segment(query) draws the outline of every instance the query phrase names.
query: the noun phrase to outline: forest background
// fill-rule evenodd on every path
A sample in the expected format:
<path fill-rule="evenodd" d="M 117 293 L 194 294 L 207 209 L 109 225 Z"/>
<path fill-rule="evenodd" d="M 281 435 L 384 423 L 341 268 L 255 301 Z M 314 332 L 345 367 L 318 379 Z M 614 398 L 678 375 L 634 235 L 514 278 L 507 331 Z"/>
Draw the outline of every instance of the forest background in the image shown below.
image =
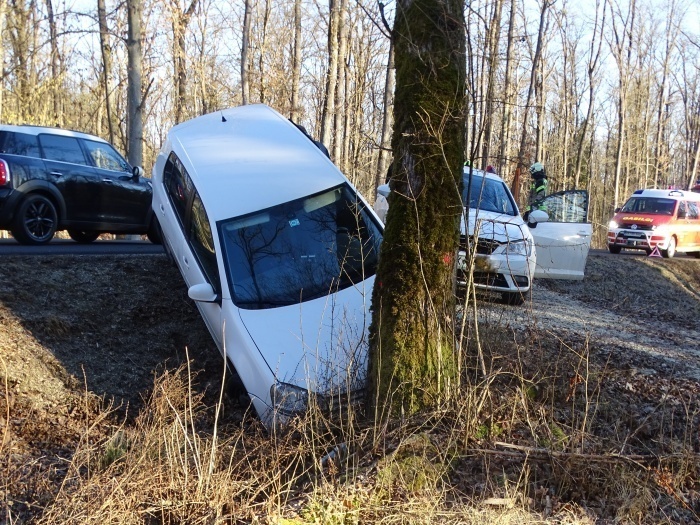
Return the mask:
<path fill-rule="evenodd" d="M 328 147 L 333 161 L 371 201 L 390 163 L 394 74 L 390 36 L 394 5 L 362 0 L 165 0 L 0 0 L 2 87 L 0 91 L 0 122 L 59 126 L 93 133 L 108 139 L 149 172 L 169 127 L 195 116 L 242 103 L 264 102 L 301 124 Z M 594 243 L 602 246 L 610 214 L 634 189 L 652 187 L 690 188 L 697 180 L 700 161 L 700 6 L 692 0 L 596 0 L 590 3 L 567 0 L 481 0 L 465 4 L 467 44 L 467 156 L 477 168 L 492 165 L 522 197 L 529 182 L 526 169 L 535 160 L 546 164 L 551 191 L 581 187 L 590 190 L 590 219 L 595 227 Z M 129 53 L 141 63 L 140 93 L 129 93 Z M 143 138 L 130 137 L 128 98 L 143 122 Z"/>

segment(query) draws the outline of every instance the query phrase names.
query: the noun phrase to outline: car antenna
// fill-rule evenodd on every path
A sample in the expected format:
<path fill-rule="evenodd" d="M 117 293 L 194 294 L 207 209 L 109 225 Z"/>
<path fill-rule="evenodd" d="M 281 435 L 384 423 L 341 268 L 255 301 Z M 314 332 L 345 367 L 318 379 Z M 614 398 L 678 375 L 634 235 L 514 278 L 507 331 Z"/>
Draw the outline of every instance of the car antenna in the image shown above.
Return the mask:
<path fill-rule="evenodd" d="M 221 116 L 221 121 L 223 122 L 227 122 L 227 120 L 223 114 L 223 112 Z"/>

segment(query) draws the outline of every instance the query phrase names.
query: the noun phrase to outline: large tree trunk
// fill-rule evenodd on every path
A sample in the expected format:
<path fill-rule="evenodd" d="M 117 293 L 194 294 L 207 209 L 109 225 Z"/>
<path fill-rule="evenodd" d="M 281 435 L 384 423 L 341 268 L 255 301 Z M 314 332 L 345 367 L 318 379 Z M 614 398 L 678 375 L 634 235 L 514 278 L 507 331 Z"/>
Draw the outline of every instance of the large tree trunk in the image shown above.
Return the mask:
<path fill-rule="evenodd" d="M 513 195 L 517 203 L 520 198 L 520 175 L 522 168 L 526 167 L 525 153 L 527 142 L 527 137 L 529 109 L 530 104 L 537 80 L 537 77 L 542 50 L 547 11 L 550 0 L 543 0 L 540 15 L 539 28 L 537 42 L 532 64 L 531 76 L 524 108 L 520 142 L 517 160 L 518 164 L 515 171 L 516 174 L 513 181 L 512 190 Z M 544 159 L 535 158 L 534 161 L 540 161 Z"/>
<path fill-rule="evenodd" d="M 190 4 L 184 12 L 180 12 L 180 6 L 178 1 L 173 0 L 171 3 L 171 9 L 173 36 L 173 78 L 175 89 L 175 124 L 179 123 L 185 120 L 184 109 L 186 105 L 187 83 L 186 58 L 186 43 L 185 34 L 191 17 L 197 6 L 198 0 L 191 0 Z"/>
<path fill-rule="evenodd" d="M 248 53 L 250 42 L 252 8 L 251 4 L 253 0 L 245 0 L 244 22 L 242 38 L 241 59 L 240 73 L 242 93 L 242 104 L 245 105 L 249 103 L 250 97 L 249 64 Z"/>
<path fill-rule="evenodd" d="M 128 160 L 132 166 L 141 166 L 143 162 L 143 110 L 142 87 L 142 45 L 141 28 L 142 6 L 141 0 L 127 0 L 128 15 L 127 20 L 128 25 L 127 48 L 128 61 L 127 88 L 128 136 Z"/>
<path fill-rule="evenodd" d="M 50 60 L 52 77 L 54 84 L 52 87 L 52 124 L 59 127 L 63 125 L 62 111 L 60 105 L 60 94 L 61 90 L 60 85 L 59 59 L 58 42 L 58 38 L 52 0 L 45 0 L 47 11 L 47 16 L 49 25 L 49 29 L 51 56 Z"/>
<path fill-rule="evenodd" d="M 509 150 L 510 143 L 512 115 L 512 109 L 515 97 L 514 90 L 511 84 L 511 78 L 513 74 L 514 65 L 513 54 L 515 34 L 516 0 L 510 0 L 509 28 L 508 29 L 505 72 L 504 85 L 504 105 L 500 136 L 501 140 L 501 145 L 498 160 L 498 172 L 505 176 L 506 157 Z"/>
<path fill-rule="evenodd" d="M 300 106 L 300 85 L 302 54 L 302 27 L 301 0 L 295 0 L 294 7 L 294 38 L 293 47 L 292 70 L 292 84 L 290 117 L 292 121 L 299 123 L 302 114 Z"/>
<path fill-rule="evenodd" d="M 338 0 L 329 0 L 328 51 L 329 61 L 326 78 L 326 85 L 321 124 L 321 142 L 332 151 L 333 145 L 331 139 L 333 116 L 335 112 L 335 95 L 338 76 L 338 10 Z"/>
<path fill-rule="evenodd" d="M 385 87 L 383 97 L 383 114 L 381 139 L 378 160 L 378 167 L 376 175 L 374 192 L 376 198 L 376 188 L 383 183 L 386 177 L 390 158 L 390 143 L 393 109 L 393 102 L 395 83 L 395 70 L 393 40 L 389 48 L 385 82 Z"/>
<path fill-rule="evenodd" d="M 498 60 L 498 47 L 500 39 L 501 16 L 502 10 L 503 0 L 496 0 L 493 9 L 491 20 L 488 29 L 487 38 L 488 60 L 488 70 L 487 74 L 488 80 L 486 91 L 484 109 L 484 132 L 482 150 L 482 165 L 484 169 L 491 161 L 491 148 L 494 113 L 494 105 Z"/>
<path fill-rule="evenodd" d="M 109 32 L 107 24 L 105 0 L 97 0 L 98 19 L 99 25 L 101 53 L 102 60 L 104 99 L 105 103 L 106 117 L 108 125 L 109 141 L 113 144 L 115 137 L 112 119 L 112 103 L 110 90 L 109 77 L 111 69 L 111 48 L 109 40 Z"/>
<path fill-rule="evenodd" d="M 454 262 L 458 244 L 461 209 L 460 189 L 464 159 L 465 95 L 464 91 L 465 55 L 464 6 L 460 0 L 398 0 L 396 8 L 395 27 L 393 33 L 396 69 L 395 120 L 392 147 L 394 152 L 392 189 L 383 245 L 372 298 L 373 318 L 371 328 L 370 395 L 378 416 L 419 411 L 440 401 L 457 382 L 453 324 L 454 308 Z"/>

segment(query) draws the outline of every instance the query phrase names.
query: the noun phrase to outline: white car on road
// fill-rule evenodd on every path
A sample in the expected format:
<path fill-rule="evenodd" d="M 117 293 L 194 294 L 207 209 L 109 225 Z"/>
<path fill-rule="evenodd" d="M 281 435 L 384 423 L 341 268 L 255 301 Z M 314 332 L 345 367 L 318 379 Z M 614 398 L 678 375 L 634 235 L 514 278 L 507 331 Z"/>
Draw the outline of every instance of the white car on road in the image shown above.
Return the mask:
<path fill-rule="evenodd" d="M 271 108 L 260 104 L 234 108 L 199 117 L 172 128 L 153 168 L 153 207 L 163 231 L 165 248 L 179 268 L 218 348 L 238 373 L 258 414 L 267 426 L 307 410 L 312 397 L 323 409 L 345 403 L 362 394 L 366 376 L 370 300 L 383 229 L 376 215 L 339 170 L 305 132 Z"/>

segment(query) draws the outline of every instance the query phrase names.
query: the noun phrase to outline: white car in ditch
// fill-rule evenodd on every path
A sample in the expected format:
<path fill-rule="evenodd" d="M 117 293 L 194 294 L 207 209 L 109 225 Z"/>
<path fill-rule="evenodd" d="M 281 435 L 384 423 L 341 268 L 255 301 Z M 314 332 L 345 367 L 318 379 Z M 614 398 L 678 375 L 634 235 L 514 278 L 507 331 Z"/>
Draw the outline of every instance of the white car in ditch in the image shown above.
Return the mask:
<path fill-rule="evenodd" d="M 592 226 L 587 221 L 588 196 L 586 191 L 572 190 L 552 194 L 535 203 L 525 222 L 508 187 L 498 175 L 469 167 L 464 167 L 462 200 L 465 204 L 461 225 L 461 240 L 457 272 L 458 286 L 466 286 L 471 275 L 475 287 L 480 290 L 500 293 L 505 302 L 516 305 L 522 304 L 531 288 L 533 278 L 582 279 L 591 240 Z M 388 210 L 389 184 L 378 187 L 374 209 L 383 221 Z"/>
<path fill-rule="evenodd" d="M 196 118 L 171 128 L 153 169 L 153 207 L 162 229 L 165 249 L 178 267 L 218 348 L 239 375 L 257 413 L 267 426 L 307 410 L 312 398 L 323 409 L 344 405 L 363 393 L 366 374 L 371 294 L 383 229 L 379 218 L 317 144 L 300 128 L 267 106 L 259 104 L 228 109 Z"/>

